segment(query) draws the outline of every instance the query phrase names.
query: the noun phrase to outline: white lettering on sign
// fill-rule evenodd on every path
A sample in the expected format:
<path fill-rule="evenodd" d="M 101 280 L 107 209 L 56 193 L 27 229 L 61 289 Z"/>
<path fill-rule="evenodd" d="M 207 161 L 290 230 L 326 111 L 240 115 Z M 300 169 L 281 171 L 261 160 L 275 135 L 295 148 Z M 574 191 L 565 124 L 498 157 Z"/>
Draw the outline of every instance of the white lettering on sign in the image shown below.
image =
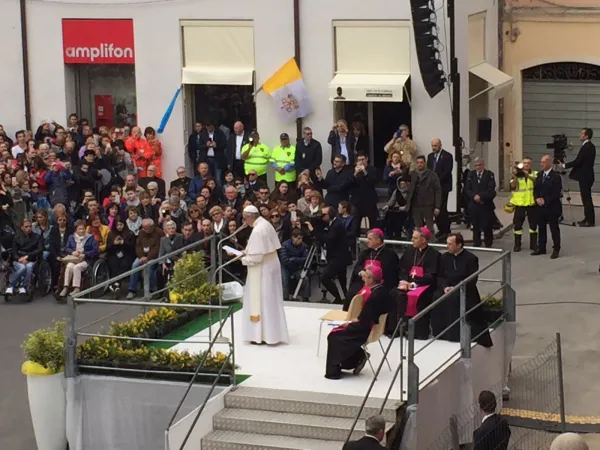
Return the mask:
<path fill-rule="evenodd" d="M 106 58 L 129 59 L 133 59 L 133 49 L 128 47 L 124 48 L 116 47 L 111 43 L 103 43 L 96 47 L 68 47 L 65 51 L 67 57 L 74 58 L 83 58 L 88 59 L 92 62 L 98 58 Z"/>

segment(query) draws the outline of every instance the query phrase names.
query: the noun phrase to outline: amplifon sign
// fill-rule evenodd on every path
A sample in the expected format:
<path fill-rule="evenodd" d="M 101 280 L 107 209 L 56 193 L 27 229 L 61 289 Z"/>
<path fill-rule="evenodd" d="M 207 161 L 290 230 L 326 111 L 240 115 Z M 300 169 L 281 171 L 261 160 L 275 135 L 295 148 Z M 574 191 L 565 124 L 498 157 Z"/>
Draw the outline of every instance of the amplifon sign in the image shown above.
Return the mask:
<path fill-rule="evenodd" d="M 62 19 L 63 45 L 63 59 L 65 63 L 74 64 L 135 64 L 133 24 L 132 19 Z"/>

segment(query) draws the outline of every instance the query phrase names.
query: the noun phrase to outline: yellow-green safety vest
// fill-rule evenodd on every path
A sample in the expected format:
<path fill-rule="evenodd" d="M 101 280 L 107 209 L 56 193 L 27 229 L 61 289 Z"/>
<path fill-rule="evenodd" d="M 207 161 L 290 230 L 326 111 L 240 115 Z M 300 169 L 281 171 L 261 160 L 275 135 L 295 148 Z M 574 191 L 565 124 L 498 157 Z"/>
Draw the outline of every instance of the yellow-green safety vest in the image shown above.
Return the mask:
<path fill-rule="evenodd" d="M 296 147 L 291 145 L 287 147 L 276 146 L 272 151 L 270 160 L 277 167 L 283 168 L 287 164 L 294 164 Z M 275 182 L 285 181 L 288 182 L 294 182 L 296 179 L 296 171 L 295 168 L 282 174 L 276 171 L 275 170 L 274 176 Z"/>
<path fill-rule="evenodd" d="M 267 165 L 271 155 L 271 151 L 267 145 L 261 143 L 251 148 L 249 143 L 243 146 L 241 150 L 242 154 L 250 148 L 249 156 L 244 161 L 244 171 L 246 176 L 250 170 L 254 169 L 258 176 L 266 174 Z"/>
<path fill-rule="evenodd" d="M 511 196 L 510 203 L 516 206 L 521 206 L 525 207 L 530 206 L 534 206 L 535 202 L 533 188 L 534 190 L 534 181 L 537 175 L 537 171 L 533 171 L 529 177 L 525 178 L 517 178 L 517 189 L 511 192 Z"/>

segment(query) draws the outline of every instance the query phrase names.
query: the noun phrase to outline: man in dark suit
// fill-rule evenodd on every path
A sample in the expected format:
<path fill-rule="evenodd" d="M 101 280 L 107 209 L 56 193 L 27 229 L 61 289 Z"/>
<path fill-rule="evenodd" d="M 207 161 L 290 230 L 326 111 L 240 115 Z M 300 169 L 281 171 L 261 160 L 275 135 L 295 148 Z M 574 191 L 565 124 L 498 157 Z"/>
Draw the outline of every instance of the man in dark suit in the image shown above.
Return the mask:
<path fill-rule="evenodd" d="M 200 161 L 208 163 L 211 175 L 215 178 L 218 184 L 221 185 L 223 178 L 223 172 L 227 167 L 226 151 L 227 141 L 223 131 L 215 127 L 212 121 L 208 120 L 200 134 L 200 146 L 199 153 Z"/>
<path fill-rule="evenodd" d="M 229 137 L 227 148 L 227 164 L 228 170 L 232 172 L 234 176 L 243 179 L 244 177 L 244 163 L 241 157 L 242 147 L 249 142 L 249 134 L 244 130 L 244 125 L 240 120 L 234 123 L 234 132 Z"/>
<path fill-rule="evenodd" d="M 442 148 L 442 144 L 440 139 L 434 138 L 431 143 L 432 151 L 427 158 L 427 165 L 428 169 L 436 173 L 439 179 L 441 188 L 441 200 L 440 211 L 435 221 L 438 228 L 437 238 L 443 240 L 451 231 L 447 207 L 448 197 L 453 187 L 452 181 L 453 161 L 453 155 Z"/>
<path fill-rule="evenodd" d="M 497 404 L 495 395 L 491 391 L 484 390 L 479 395 L 478 401 L 480 409 L 485 415 L 483 418 L 481 426 L 475 430 L 473 438 L 474 445 L 473 450 L 506 450 L 509 444 L 511 433 L 510 428 L 505 418 L 496 413 Z"/>
<path fill-rule="evenodd" d="M 534 184 L 534 196 L 536 204 L 538 223 L 538 247 L 531 255 L 539 255 L 546 254 L 547 234 L 547 225 L 549 226 L 553 242 L 553 251 L 551 255 L 551 259 L 558 258 L 561 245 L 561 239 L 559 225 L 559 220 L 562 210 L 561 198 L 562 194 L 562 180 L 560 174 L 552 170 L 552 158 L 548 155 L 544 155 L 541 160 L 541 169 L 538 174 Z"/>
<path fill-rule="evenodd" d="M 188 155 L 193 167 L 196 168 L 200 160 L 199 152 L 200 150 L 200 134 L 203 128 L 202 122 L 196 121 L 194 131 L 188 138 Z"/>
<path fill-rule="evenodd" d="M 328 136 L 328 142 L 331 146 L 331 161 L 333 164 L 333 158 L 338 155 L 342 154 L 346 157 L 348 165 L 354 165 L 355 161 L 355 148 L 356 140 L 354 134 L 349 132 L 347 124 L 345 120 L 339 120 L 333 127 Z"/>
<path fill-rule="evenodd" d="M 309 221 L 305 223 L 309 230 L 316 238 L 325 247 L 327 263 L 321 274 L 321 280 L 323 287 L 333 295 L 335 304 L 343 304 L 343 300 L 347 294 L 347 267 L 351 264 L 352 260 L 349 248 L 347 244 L 346 231 L 342 222 L 334 209 L 330 206 L 326 206 L 321 210 L 323 224 L 314 224 Z M 338 279 L 343 295 L 340 295 L 338 288 L 335 283 L 335 279 Z"/>
<path fill-rule="evenodd" d="M 565 165 L 565 169 L 572 169 L 570 176 L 571 179 L 578 181 L 580 189 L 580 193 L 584 210 L 584 220 L 578 223 L 579 226 L 586 227 L 591 227 L 595 226 L 595 214 L 591 191 L 593 185 L 595 180 L 594 173 L 594 167 L 596 152 L 595 146 L 591 141 L 593 134 L 593 130 L 589 128 L 584 128 L 579 132 L 579 137 L 582 144 L 576 158 Z"/>
<path fill-rule="evenodd" d="M 484 243 L 487 248 L 491 247 L 493 242 L 493 229 L 495 218 L 494 210 L 495 208 L 494 199 L 496 195 L 496 184 L 493 172 L 486 169 L 484 160 L 480 158 L 475 158 L 475 170 L 470 171 L 467 177 L 465 187 L 465 192 L 469 202 L 468 210 L 473 229 L 473 243 L 475 247 L 481 247 L 481 234 L 483 231 L 484 237 Z"/>
<path fill-rule="evenodd" d="M 367 217 L 369 221 L 369 228 L 374 228 L 377 222 L 378 216 L 377 204 L 378 198 L 376 187 L 378 181 L 376 169 L 369 164 L 369 160 L 367 154 L 359 154 L 356 159 L 356 163 L 350 194 L 350 202 L 355 208 L 355 215 L 358 219 L 360 224 L 364 217 Z"/>
<path fill-rule="evenodd" d="M 385 433 L 385 421 L 383 417 L 378 415 L 368 417 L 365 422 L 366 433 L 364 437 L 359 440 L 349 442 L 343 446 L 343 450 L 373 450 L 386 448 L 379 443 L 383 440 Z"/>
<path fill-rule="evenodd" d="M 317 140 L 313 139 L 313 133 L 311 127 L 305 127 L 303 130 L 303 138 L 297 140 L 295 156 L 295 165 L 296 173 L 299 174 L 304 170 L 308 169 L 313 177 L 314 177 L 316 169 L 320 167 L 322 163 L 322 148 L 321 143 Z"/>

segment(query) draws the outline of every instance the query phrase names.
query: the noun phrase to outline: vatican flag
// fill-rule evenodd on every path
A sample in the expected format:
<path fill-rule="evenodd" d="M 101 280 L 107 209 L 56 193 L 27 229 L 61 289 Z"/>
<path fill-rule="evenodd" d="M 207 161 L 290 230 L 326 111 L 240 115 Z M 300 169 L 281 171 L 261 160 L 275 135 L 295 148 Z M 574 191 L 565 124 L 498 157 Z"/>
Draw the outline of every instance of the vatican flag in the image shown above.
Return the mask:
<path fill-rule="evenodd" d="M 303 80 L 302 75 L 296 63 L 294 58 L 291 58 L 281 67 L 267 80 L 263 84 L 261 88 L 271 96 L 275 102 L 277 113 L 282 121 L 289 122 L 307 116 L 312 110 L 306 87 Z"/>

